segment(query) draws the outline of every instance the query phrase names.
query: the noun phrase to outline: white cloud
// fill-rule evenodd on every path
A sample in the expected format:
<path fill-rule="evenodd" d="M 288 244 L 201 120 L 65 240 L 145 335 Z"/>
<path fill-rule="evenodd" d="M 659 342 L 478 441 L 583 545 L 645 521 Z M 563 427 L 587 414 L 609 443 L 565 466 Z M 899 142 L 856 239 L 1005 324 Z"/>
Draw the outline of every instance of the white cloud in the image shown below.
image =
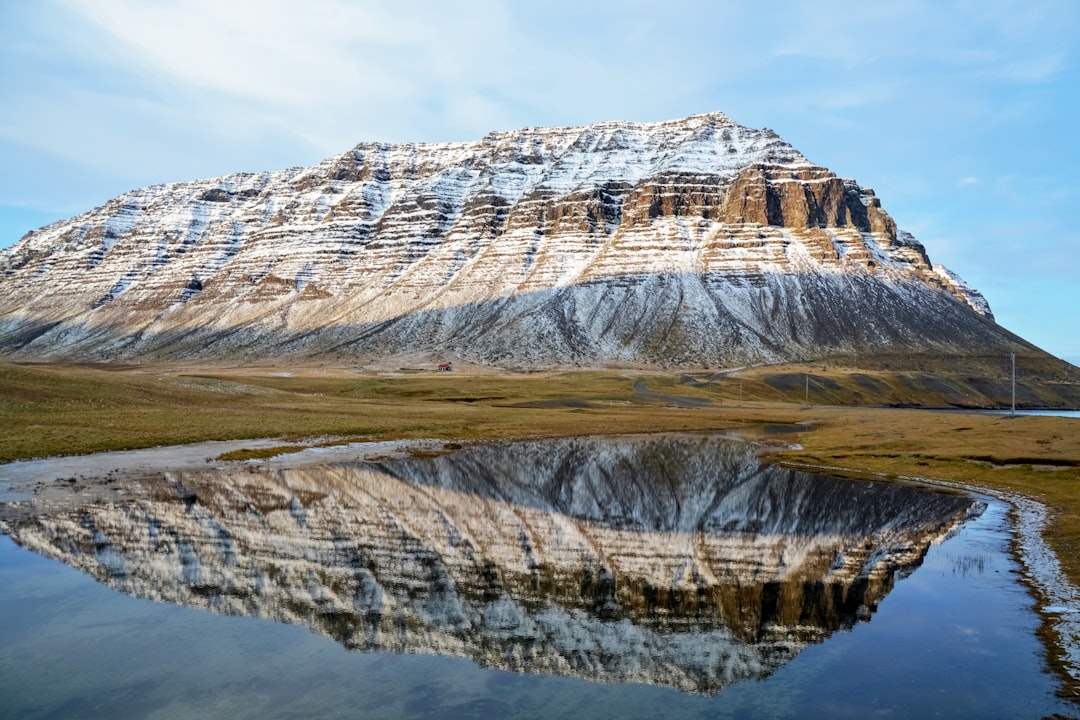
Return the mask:
<path fill-rule="evenodd" d="M 166 3 L 150 3 L 137 0 L 71 0 L 70 6 L 124 47 L 133 63 L 144 64 L 176 80 L 214 92 L 283 104 L 299 104 L 322 101 L 333 96 L 334 85 L 382 90 L 386 75 L 377 71 L 379 54 L 392 47 L 405 30 L 364 6 L 324 0 L 301 4 L 276 1 L 258 2 L 198 0 L 182 0 Z"/>
<path fill-rule="evenodd" d="M 485 68 L 484 55 L 500 52 L 507 35 L 505 15 L 498 3 L 472 3 L 462 7 L 436 2 L 411 3 L 405 12 L 401 5 L 318 0 L 312 2 L 180 0 L 168 3 L 150 3 L 137 0 L 70 0 L 69 7 L 81 14 L 126 62 L 126 72 L 141 74 L 188 97 L 209 118 L 217 104 L 240 104 L 258 114 L 275 117 L 282 128 L 321 147 L 324 152 L 338 151 L 359 140 L 364 127 L 375 127 L 374 135 L 398 134 L 404 107 L 417 108 L 485 75 L 498 77 L 507 70 L 497 62 Z"/>

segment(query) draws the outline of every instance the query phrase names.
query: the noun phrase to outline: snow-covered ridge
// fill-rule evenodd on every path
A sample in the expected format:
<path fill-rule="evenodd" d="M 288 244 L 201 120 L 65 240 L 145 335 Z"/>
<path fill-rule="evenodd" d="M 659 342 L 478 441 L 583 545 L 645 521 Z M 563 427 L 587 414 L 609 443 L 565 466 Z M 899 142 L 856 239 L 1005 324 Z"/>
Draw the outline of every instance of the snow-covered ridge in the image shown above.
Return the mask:
<path fill-rule="evenodd" d="M 969 304 L 979 313 L 989 318 L 993 317 L 989 304 L 985 298 L 978 290 L 962 279 L 959 275 L 940 264 L 934 264 L 933 269 L 943 280 L 952 293 Z"/>
<path fill-rule="evenodd" d="M 534 128 L 490 134 L 477 141 L 439 144 L 365 143 L 311 167 L 160 185 L 132 191 L 78 217 L 34 231 L 0 257 L 0 353 L 16 356 L 98 359 L 207 357 L 443 355 L 514 367 L 559 364 L 688 364 L 780 360 L 838 351 L 869 351 L 899 342 L 966 347 L 1000 344 L 1003 336 L 971 315 L 991 316 L 983 298 L 957 278 L 934 267 L 921 244 L 897 228 L 873 192 L 813 164 L 773 132 L 742 127 L 719 112 L 660 123 L 610 122 L 575 128 Z M 793 334 L 778 312 L 802 318 Z"/>

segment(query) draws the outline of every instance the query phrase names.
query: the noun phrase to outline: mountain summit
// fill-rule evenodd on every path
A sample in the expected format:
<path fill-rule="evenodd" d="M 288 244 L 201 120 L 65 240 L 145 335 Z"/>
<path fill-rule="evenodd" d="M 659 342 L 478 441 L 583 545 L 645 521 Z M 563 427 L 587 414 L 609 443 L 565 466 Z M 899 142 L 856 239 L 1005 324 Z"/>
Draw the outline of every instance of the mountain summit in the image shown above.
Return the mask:
<path fill-rule="evenodd" d="M 809 359 L 835 353 L 999 353 L 1026 344 L 995 324 L 983 296 L 930 258 L 913 236 L 898 229 L 873 192 L 814 164 L 770 130 L 752 130 L 716 113 L 657 123 L 608 122 L 577 128 L 533 128 L 490 134 L 475 142 L 436 144 L 365 143 L 311 167 L 153 186 L 130 192 L 82 215 L 29 233 L 0 257 L 0 353 L 10 358 L 91 360 L 329 358 L 366 362 L 454 359 L 513 368 L 610 365 L 707 367 Z"/>

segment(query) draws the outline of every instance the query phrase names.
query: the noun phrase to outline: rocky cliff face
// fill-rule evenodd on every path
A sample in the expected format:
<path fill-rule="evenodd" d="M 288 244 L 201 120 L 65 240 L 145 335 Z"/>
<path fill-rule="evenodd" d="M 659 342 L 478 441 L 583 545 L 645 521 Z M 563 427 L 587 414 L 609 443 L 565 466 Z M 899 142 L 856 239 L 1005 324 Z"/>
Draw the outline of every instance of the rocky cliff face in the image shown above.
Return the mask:
<path fill-rule="evenodd" d="M 495 133 L 473 143 L 388 145 L 365 143 L 318 166 L 149 187 L 131 192 L 81 216 L 32 232 L 0 257 L 0 352 L 15 357 L 91 359 L 325 357 L 452 357 L 510 367 L 622 364 L 707 365 L 807 358 L 834 351 L 998 349 L 1017 340 L 997 327 L 983 298 L 948 270 L 931 263 L 923 247 L 886 215 L 874 193 L 813 164 L 769 130 L 748 130 L 718 113 L 662 123 L 616 123 Z"/>
<path fill-rule="evenodd" d="M 80 483 L 59 502 L 51 491 L 28 503 L 0 505 L 0 526 L 23 546 L 61 560 L 135 596 L 305 625 L 353 649 L 460 655 L 485 666 L 611 681 L 649 682 L 709 694 L 741 678 L 766 676 L 806 646 L 869 617 L 898 576 L 919 565 L 929 545 L 979 509 L 972 499 L 900 486 L 815 477 L 762 464 L 751 447 L 699 436 L 616 440 L 598 438 L 480 447 L 433 459 L 396 461 L 382 465 L 340 464 L 272 470 L 255 465 Z"/>

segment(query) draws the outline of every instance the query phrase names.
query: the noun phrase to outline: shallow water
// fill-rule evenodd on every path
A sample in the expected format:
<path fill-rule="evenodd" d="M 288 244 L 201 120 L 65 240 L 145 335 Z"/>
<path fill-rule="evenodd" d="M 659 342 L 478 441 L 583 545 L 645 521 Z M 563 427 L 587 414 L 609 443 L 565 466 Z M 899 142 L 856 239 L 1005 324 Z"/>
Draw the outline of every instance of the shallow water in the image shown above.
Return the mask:
<path fill-rule="evenodd" d="M 938 412 L 944 412 L 958 414 L 974 414 L 987 415 L 1010 416 L 1015 414 L 1017 416 L 1037 416 L 1060 417 L 1080 419 L 1080 410 L 1074 409 L 1069 410 L 1063 409 L 1024 409 L 1020 408 L 1016 409 L 1015 413 L 1008 409 L 998 409 L 994 410 L 970 408 L 954 408 L 952 409 L 939 409 Z"/>
<path fill-rule="evenodd" d="M 0 507 L 5 531 L 35 554 L 0 536 L 0 717 L 754 717 L 1032 717 L 1077 711 L 1054 697 L 1055 680 L 1043 673 L 1032 603 L 1009 556 L 1004 504 L 987 499 L 985 512 L 969 498 L 895 485 L 820 478 L 762 465 L 748 447 L 713 438 L 596 439 L 475 448 L 435 459 L 283 468 L 261 463 L 51 485 L 27 502 Z"/>
<path fill-rule="evenodd" d="M 1014 413 L 1017 415 L 1069 417 L 1068 418 L 1080 419 L 1080 410 L 1057 410 L 1053 409 L 1039 410 L 1019 409 Z M 995 414 L 1002 414 L 1004 415 L 1011 414 L 1011 411 L 1005 410 L 1000 411 L 996 411 Z"/>

